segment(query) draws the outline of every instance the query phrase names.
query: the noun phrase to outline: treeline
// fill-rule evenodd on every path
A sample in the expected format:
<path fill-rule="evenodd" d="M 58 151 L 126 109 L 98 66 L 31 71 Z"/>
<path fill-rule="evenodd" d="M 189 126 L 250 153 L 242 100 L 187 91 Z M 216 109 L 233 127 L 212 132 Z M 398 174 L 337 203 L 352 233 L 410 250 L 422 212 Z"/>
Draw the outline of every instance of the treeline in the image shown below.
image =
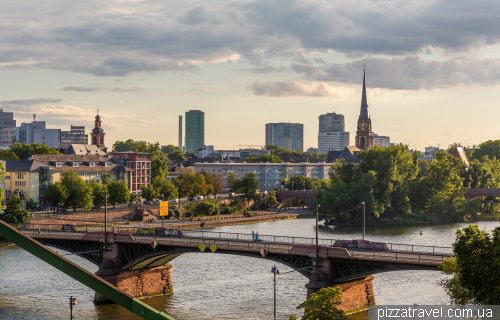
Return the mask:
<path fill-rule="evenodd" d="M 296 175 L 290 178 L 281 180 L 281 185 L 285 186 L 289 190 L 321 190 L 325 188 L 325 187 L 329 185 L 330 181 L 325 179 L 320 179 L 308 177 L 305 177 L 301 175 Z"/>
<path fill-rule="evenodd" d="M 262 151 L 266 150 L 271 151 L 271 154 L 264 154 L 261 156 L 254 156 L 246 157 L 242 160 L 249 163 L 257 163 L 261 162 L 266 163 L 266 162 L 273 163 L 279 163 L 283 162 L 282 156 L 294 156 L 304 160 L 305 161 L 308 159 L 319 159 L 326 160 L 328 154 L 310 153 L 305 152 L 298 150 L 288 150 L 283 148 L 278 145 L 273 144 L 265 147 Z"/>
<path fill-rule="evenodd" d="M 124 141 L 117 141 L 113 144 L 112 148 L 112 152 L 124 152 L 128 151 L 141 152 L 149 152 L 160 151 L 168 156 L 169 159 L 175 161 L 184 161 L 187 159 L 184 155 L 183 151 L 179 146 L 170 145 L 160 148 L 160 143 L 148 143 L 140 142 L 136 143 L 131 139 Z"/>
<path fill-rule="evenodd" d="M 35 143 L 30 144 L 18 143 L 14 143 L 9 150 L 3 149 L 5 150 L 0 151 L 0 159 L 22 159 L 27 158 L 35 154 L 48 154 L 61 155 L 61 153 L 56 149 L 51 148 L 46 145 Z"/>
<path fill-rule="evenodd" d="M 468 170 L 460 159 L 452 157 L 453 145 L 448 152 L 442 151 L 435 152 L 435 159 L 431 161 L 419 161 L 417 153 L 410 154 L 406 145 L 395 145 L 388 147 L 374 147 L 361 152 L 357 155 L 361 160 L 358 166 L 349 162 L 340 161 L 332 165 L 333 172 L 329 172 L 331 181 L 318 196 L 321 207 L 321 219 L 331 221 L 335 224 L 360 224 L 362 219 L 361 202 L 364 201 L 366 206 L 366 224 L 409 224 L 424 221 L 434 222 L 451 221 L 462 221 L 476 216 L 481 207 L 479 202 L 466 200 L 463 196 L 469 185 L 473 187 L 488 187 L 500 182 L 492 182 L 500 173 L 500 164 L 497 159 L 486 156 L 473 160 Z"/>

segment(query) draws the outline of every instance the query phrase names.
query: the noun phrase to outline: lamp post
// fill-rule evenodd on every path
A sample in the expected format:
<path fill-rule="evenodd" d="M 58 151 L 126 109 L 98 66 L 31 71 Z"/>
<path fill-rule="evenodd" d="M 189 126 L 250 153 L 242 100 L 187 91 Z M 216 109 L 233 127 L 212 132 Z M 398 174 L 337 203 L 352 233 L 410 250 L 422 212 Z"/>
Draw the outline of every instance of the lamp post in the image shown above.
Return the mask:
<path fill-rule="evenodd" d="M 73 310 L 73 306 L 77 304 L 76 298 L 73 298 L 71 295 L 70 300 L 70 320 L 74 319 L 73 314 L 72 316 Z"/>
<path fill-rule="evenodd" d="M 104 246 L 105 252 L 107 249 L 107 199 L 109 195 L 106 192 L 105 197 L 105 220 L 104 233 L 105 231 L 104 240 Z"/>
<path fill-rule="evenodd" d="M 319 208 L 321 206 L 318 204 L 317 203 L 316 218 L 316 272 L 319 268 L 319 246 L 318 241 L 319 243 L 318 226 Z"/>
<path fill-rule="evenodd" d="M 365 240 L 365 203 L 363 200 L 361 203 L 363 206 L 363 220 L 362 218 L 363 228 L 362 226 L 363 238 L 361 239 Z"/>
<path fill-rule="evenodd" d="M 163 215 L 161 216 L 162 220 L 162 228 L 164 228 L 164 216 Z M 162 199 L 162 203 L 164 200 L 164 194 L 161 194 Z"/>
<path fill-rule="evenodd" d="M 292 179 L 292 186 L 291 190 L 293 191 L 294 189 L 293 190 L 294 181 Z"/>
<path fill-rule="evenodd" d="M 276 267 L 275 264 L 272 269 L 272 273 L 274 274 L 274 320 L 276 320 L 276 275 L 280 273 L 279 272 Z"/>
<path fill-rule="evenodd" d="M 303 189 L 305 192 L 305 180 L 303 183 Z"/>

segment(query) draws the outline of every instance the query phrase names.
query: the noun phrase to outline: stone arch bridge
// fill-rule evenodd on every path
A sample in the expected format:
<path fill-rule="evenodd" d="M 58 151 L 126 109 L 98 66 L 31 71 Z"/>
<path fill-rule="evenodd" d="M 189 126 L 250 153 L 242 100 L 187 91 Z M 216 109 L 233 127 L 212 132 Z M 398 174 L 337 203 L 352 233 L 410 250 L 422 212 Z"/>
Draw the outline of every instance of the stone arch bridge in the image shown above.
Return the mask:
<path fill-rule="evenodd" d="M 317 191 L 300 190 L 294 190 L 290 191 L 275 191 L 276 198 L 279 203 L 278 207 L 281 208 L 290 204 L 293 200 L 298 199 L 305 203 L 309 209 L 312 209 L 316 200 L 315 195 Z"/>
<path fill-rule="evenodd" d="M 500 197 L 500 188 L 470 188 L 472 189 L 468 189 L 468 190 L 464 195 L 465 198 L 470 200 L 488 196 L 495 197 Z"/>

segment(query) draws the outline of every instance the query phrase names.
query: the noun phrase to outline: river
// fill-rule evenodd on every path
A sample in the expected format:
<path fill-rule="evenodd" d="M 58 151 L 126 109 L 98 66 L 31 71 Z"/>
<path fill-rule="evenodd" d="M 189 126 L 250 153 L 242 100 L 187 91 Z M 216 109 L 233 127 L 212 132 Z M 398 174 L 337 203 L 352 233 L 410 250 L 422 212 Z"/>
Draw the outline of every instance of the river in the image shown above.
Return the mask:
<path fill-rule="evenodd" d="M 275 263 L 269 260 L 204 252 L 185 254 L 172 261 L 172 271 L 174 294 L 143 300 L 148 304 L 173 316 L 178 320 L 231 319 L 272 319 L 273 307 L 273 285 L 271 269 Z M 95 306 L 92 301 L 94 292 L 81 284 L 16 246 L 0 247 L 0 319 L 69 319 L 69 296 L 75 296 L 78 302 L 74 310 L 75 319 L 140 319 L 126 310 L 116 305 Z M 450 304 L 444 291 L 436 282 L 444 277 L 439 271 L 395 271 L 375 275 L 374 288 L 377 305 L 392 304 Z M 442 246 L 450 246 L 454 242 L 456 229 L 466 227 L 467 223 L 450 224 L 367 228 L 366 238 L 373 241 Z M 307 237 L 315 237 L 315 219 L 294 219 L 280 221 L 212 228 L 213 231 L 246 233 L 257 231 L 262 235 L 267 234 Z M 287 319 L 290 314 L 301 314 L 294 308 L 306 298 L 305 286 L 308 280 L 297 272 L 278 276 L 277 287 L 278 318 Z M 360 239 L 360 228 L 335 228 L 320 225 L 320 238 L 345 239 Z M 97 266 L 82 258 L 61 251 L 59 252 L 92 272 L 97 271 Z M 480 221 L 478 225 L 489 232 L 499 225 L 498 221 Z M 277 264 L 281 273 L 292 270 L 286 266 Z"/>

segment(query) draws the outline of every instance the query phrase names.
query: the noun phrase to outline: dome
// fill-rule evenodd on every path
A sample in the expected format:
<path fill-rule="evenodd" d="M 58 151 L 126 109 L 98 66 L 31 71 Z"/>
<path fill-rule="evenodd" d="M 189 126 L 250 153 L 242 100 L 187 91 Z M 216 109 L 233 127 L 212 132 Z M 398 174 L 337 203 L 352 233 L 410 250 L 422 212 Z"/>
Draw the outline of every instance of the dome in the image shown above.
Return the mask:
<path fill-rule="evenodd" d="M 95 121 L 101 121 L 101 118 L 99 114 L 97 114 L 95 118 Z"/>

